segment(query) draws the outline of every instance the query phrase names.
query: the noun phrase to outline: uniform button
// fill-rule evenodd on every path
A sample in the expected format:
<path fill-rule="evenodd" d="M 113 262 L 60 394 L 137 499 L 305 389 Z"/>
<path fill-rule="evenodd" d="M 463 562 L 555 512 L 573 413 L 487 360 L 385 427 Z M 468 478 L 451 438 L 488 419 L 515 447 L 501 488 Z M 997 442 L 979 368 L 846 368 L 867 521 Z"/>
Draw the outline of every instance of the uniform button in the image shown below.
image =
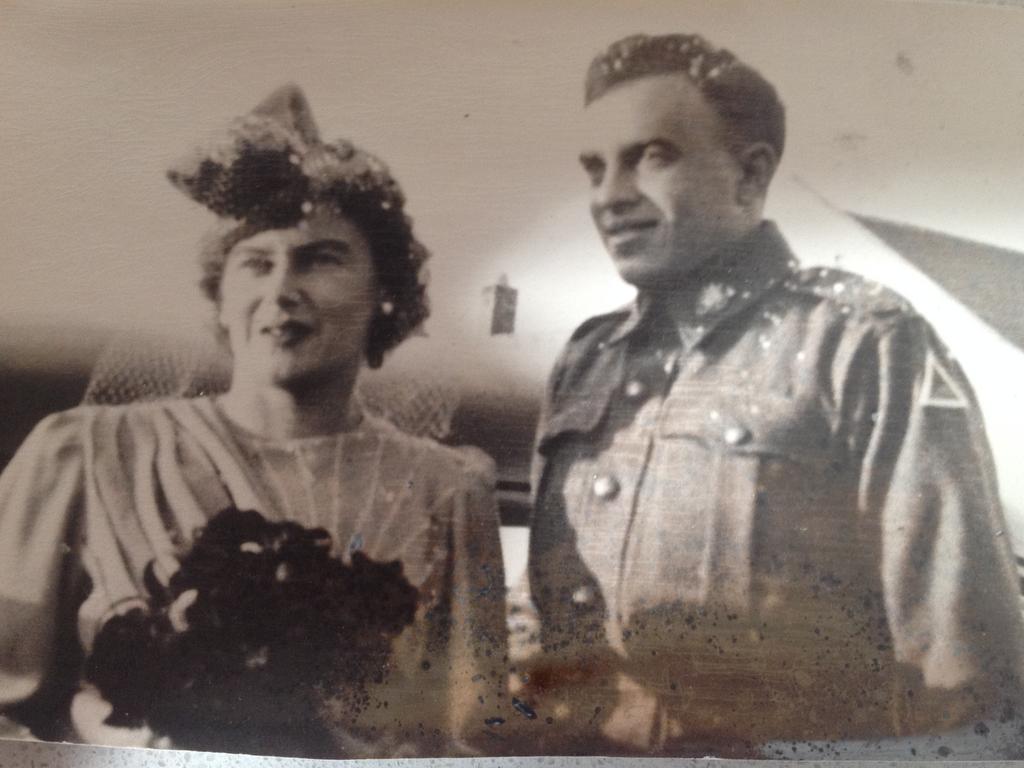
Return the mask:
<path fill-rule="evenodd" d="M 643 381 L 634 379 L 629 381 L 625 386 L 624 391 L 627 398 L 632 399 L 638 399 L 646 394 L 647 388 Z"/>
<path fill-rule="evenodd" d="M 741 445 L 749 441 L 751 434 L 749 430 L 740 426 L 735 426 L 727 428 L 723 435 L 725 441 L 728 445 L 737 446 Z"/>
<path fill-rule="evenodd" d="M 593 588 L 589 586 L 582 586 L 575 590 L 572 596 L 573 603 L 580 605 L 590 604 L 594 601 L 595 595 Z"/>
<path fill-rule="evenodd" d="M 592 488 L 595 495 L 599 498 L 605 500 L 610 500 L 616 497 L 620 490 L 620 483 L 616 478 L 610 475 L 600 475 L 595 477 Z"/>

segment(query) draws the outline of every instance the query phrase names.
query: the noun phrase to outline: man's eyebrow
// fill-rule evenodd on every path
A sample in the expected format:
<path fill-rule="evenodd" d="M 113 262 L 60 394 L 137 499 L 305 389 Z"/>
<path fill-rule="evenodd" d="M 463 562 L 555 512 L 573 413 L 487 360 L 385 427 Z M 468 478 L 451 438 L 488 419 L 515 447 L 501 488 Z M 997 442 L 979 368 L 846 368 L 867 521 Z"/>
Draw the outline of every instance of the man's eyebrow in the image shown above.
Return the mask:
<path fill-rule="evenodd" d="M 636 142 L 630 145 L 623 150 L 622 155 L 625 157 L 639 158 L 647 149 L 654 148 L 668 150 L 672 152 L 679 152 L 680 150 L 676 143 L 668 139 L 656 135 L 651 138 Z"/>
<path fill-rule="evenodd" d="M 582 152 L 578 157 L 580 164 L 585 166 L 603 162 L 603 161 L 598 152 Z"/>
<path fill-rule="evenodd" d="M 648 140 L 641 143 L 642 148 L 655 147 L 669 149 L 675 151 L 679 151 L 678 145 L 674 142 L 666 138 L 655 136 Z"/>

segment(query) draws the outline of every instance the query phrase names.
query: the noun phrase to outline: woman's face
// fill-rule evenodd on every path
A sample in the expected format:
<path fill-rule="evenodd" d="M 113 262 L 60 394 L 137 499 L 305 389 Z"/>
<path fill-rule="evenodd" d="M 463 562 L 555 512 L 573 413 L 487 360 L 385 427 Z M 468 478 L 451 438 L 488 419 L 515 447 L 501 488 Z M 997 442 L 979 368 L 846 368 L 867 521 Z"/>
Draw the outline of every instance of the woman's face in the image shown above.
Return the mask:
<path fill-rule="evenodd" d="M 352 376 L 363 360 L 367 330 L 375 312 L 376 276 L 370 246 L 360 229 L 346 216 L 326 211 L 314 211 L 298 227 L 263 231 L 236 244 L 227 256 L 221 283 L 219 322 L 226 330 L 233 355 L 235 377 L 243 376 L 250 383 L 292 388 L 317 383 L 339 375 Z"/>

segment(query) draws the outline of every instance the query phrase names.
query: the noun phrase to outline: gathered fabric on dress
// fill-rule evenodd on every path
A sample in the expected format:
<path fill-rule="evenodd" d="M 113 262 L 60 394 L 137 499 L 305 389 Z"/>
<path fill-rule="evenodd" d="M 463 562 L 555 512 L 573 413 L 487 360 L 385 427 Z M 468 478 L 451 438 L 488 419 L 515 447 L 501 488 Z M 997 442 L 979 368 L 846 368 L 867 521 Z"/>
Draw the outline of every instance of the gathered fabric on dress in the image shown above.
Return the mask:
<path fill-rule="evenodd" d="M 326 528 L 333 538 L 334 554 L 344 559 L 357 550 L 377 561 L 401 560 L 406 578 L 421 592 L 417 619 L 397 640 L 387 678 L 374 688 L 360 712 L 338 705 L 339 757 L 471 752 L 473 743 L 488 738 L 486 721 L 502 716 L 505 648 L 503 576 L 494 488 L 494 467 L 486 456 L 471 449 L 454 449 L 407 435 L 381 419 L 365 415 L 356 429 L 335 435 L 280 441 L 266 441 L 229 423 L 212 399 L 198 397 L 124 406 L 84 406 L 48 417 L 35 429 L 0 478 L 0 712 L 37 725 L 60 723 L 68 694 L 77 684 L 76 646 L 86 653 L 105 618 L 139 604 L 145 593 L 143 577 L 149 563 L 157 579 L 168 580 L 196 530 L 225 506 L 256 510 L 269 519 Z M 74 732 L 46 736 L 74 738 Z"/>

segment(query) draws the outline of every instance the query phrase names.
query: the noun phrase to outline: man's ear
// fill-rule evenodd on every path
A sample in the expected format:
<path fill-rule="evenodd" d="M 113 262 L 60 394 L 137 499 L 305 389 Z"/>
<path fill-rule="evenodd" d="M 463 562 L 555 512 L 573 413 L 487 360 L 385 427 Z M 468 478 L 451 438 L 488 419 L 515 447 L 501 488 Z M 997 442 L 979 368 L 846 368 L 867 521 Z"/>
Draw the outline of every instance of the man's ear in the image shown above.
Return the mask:
<path fill-rule="evenodd" d="M 758 142 L 747 146 L 739 153 L 738 160 L 741 174 L 737 188 L 737 202 L 745 208 L 757 205 L 763 201 L 766 196 L 769 185 L 778 164 L 778 155 L 770 144 L 763 142 Z"/>

